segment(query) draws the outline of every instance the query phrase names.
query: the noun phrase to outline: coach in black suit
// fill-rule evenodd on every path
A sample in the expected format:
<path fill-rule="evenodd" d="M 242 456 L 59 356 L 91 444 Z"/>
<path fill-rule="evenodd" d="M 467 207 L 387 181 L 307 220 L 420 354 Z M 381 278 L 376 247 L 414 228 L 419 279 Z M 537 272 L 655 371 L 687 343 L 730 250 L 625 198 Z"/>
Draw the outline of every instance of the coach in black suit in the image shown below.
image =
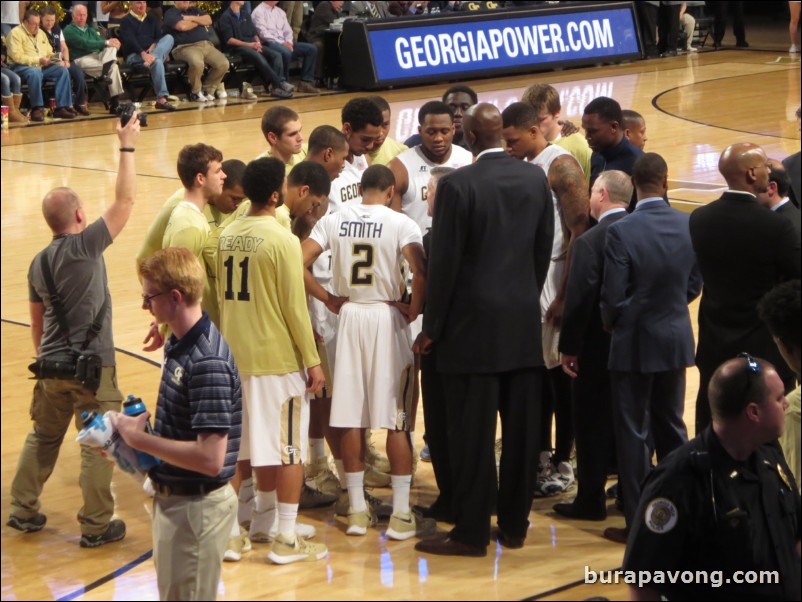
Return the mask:
<path fill-rule="evenodd" d="M 788 220 L 792 225 L 798 239 L 802 240 L 802 212 L 791 201 L 789 197 L 790 187 L 790 178 L 783 165 L 777 160 L 769 159 L 769 179 L 767 192 L 757 194 L 758 202 Z"/>
<path fill-rule="evenodd" d="M 605 262 L 601 302 L 601 312 L 605 327 L 612 332 L 609 365 L 611 373 L 614 423 L 621 493 L 627 529 L 607 528 L 604 536 L 624 544 L 638 504 L 641 484 L 649 469 L 651 456 L 649 440 L 653 440 L 658 461 L 687 441 L 687 432 L 683 419 L 686 367 L 693 365 L 694 342 L 688 303 L 698 296 L 702 284 L 688 229 L 688 214 L 668 207 L 663 199 L 667 191 L 667 164 L 657 153 L 648 153 L 636 160 L 632 177 L 638 200 L 635 212 L 607 228 Z"/>
<path fill-rule="evenodd" d="M 783 165 L 790 177 L 791 185 L 789 196 L 794 205 L 799 209 L 802 202 L 802 153 L 798 152 L 782 161 Z"/>
<path fill-rule="evenodd" d="M 612 170 L 601 173 L 592 187 L 590 198 L 590 211 L 599 224 L 579 237 L 574 244 L 566 291 L 566 299 L 559 345 L 563 369 L 572 379 L 573 413 L 577 461 L 578 492 L 574 502 L 554 504 L 554 510 L 559 514 L 573 519 L 600 520 L 606 519 L 606 502 L 605 487 L 607 471 L 607 462 L 613 447 L 612 408 L 610 394 L 610 377 L 608 367 L 610 336 L 603 328 L 600 310 L 600 299 L 604 268 L 605 237 L 609 226 L 626 216 L 633 190 L 630 176 L 622 171 Z"/>
<path fill-rule="evenodd" d="M 495 473 L 494 447 L 497 411 L 501 416 L 503 446 L 500 467 L 498 501 L 498 540 L 507 547 L 522 547 L 527 531 L 536 467 L 538 420 L 543 363 L 539 298 L 549 265 L 554 228 L 551 194 L 545 174 L 539 168 L 508 156 L 501 147 L 502 119 L 497 107 L 486 103 L 473 106 L 464 116 L 463 132 L 477 161 L 441 178 L 436 194 L 426 307 L 423 326 L 423 349 L 436 345 L 438 370 L 442 375 L 446 399 L 449 445 L 453 479 L 453 506 L 455 526 L 447 538 L 422 541 L 415 546 L 418 551 L 448 555 L 484 556 L 489 542 L 492 492 L 488 486 Z"/>
<path fill-rule="evenodd" d="M 700 384 L 696 404 L 696 432 L 700 434 L 711 422 L 707 390 L 712 375 L 719 365 L 745 351 L 772 363 L 789 391 L 793 385 L 794 376 L 781 357 L 765 324 L 761 321 L 757 311 L 758 302 L 768 291 L 784 280 L 800 277 L 800 243 L 789 220 L 760 205 L 756 196 L 768 190 L 769 167 L 765 152 L 757 145 L 741 143 L 729 146 L 720 157 L 719 170 L 730 188 L 720 199 L 697 209 L 690 216 L 690 233 L 704 282 L 704 288 L 699 308 L 696 364 L 700 373 Z"/>

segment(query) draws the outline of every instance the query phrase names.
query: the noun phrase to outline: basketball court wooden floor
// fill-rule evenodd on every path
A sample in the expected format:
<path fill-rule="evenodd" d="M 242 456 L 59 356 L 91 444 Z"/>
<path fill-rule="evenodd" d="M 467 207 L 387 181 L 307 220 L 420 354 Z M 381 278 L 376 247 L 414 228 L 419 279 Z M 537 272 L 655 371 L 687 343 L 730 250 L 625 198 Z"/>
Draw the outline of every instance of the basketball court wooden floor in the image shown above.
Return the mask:
<path fill-rule="evenodd" d="M 623 518 L 613 510 L 605 523 L 587 523 L 557 518 L 550 508 L 559 498 L 535 500 L 526 547 L 512 552 L 492 545 L 485 559 L 426 557 L 414 552 L 414 541 L 388 542 L 379 529 L 360 539 L 344 536 L 344 522 L 327 509 L 304 513 L 302 519 L 315 525 L 331 554 L 325 561 L 278 567 L 266 562 L 266 546 L 258 546 L 239 563 L 224 565 L 220 599 L 578 599 L 593 596 L 626 599 L 624 585 L 583 585 L 585 569 L 608 570 L 621 566 L 623 548 L 600 537 L 605 526 L 623 526 Z M 534 82 L 550 82 L 562 92 L 563 115 L 579 125 L 583 108 L 594 96 L 609 95 L 644 115 L 648 124 L 647 150 L 661 153 L 670 164 L 671 200 L 687 210 L 716 198 L 724 184 L 717 170 L 718 155 L 729 143 L 747 141 L 762 145 L 770 156 L 779 159 L 799 150 L 799 132 L 794 116 L 800 96 L 800 64 L 786 55 L 768 52 L 727 51 L 629 64 L 468 82 L 484 100 L 502 107 L 517 100 L 526 86 Z M 32 354 L 27 303 L 26 275 L 31 259 L 50 239 L 39 208 L 43 195 L 54 186 L 69 185 L 77 190 L 91 219 L 97 218 L 112 199 L 117 158 L 113 119 L 2 131 L 2 523 L 9 510 L 9 490 L 21 444 L 30 427 L 27 412 L 32 388 L 26 368 Z M 41 533 L 25 535 L 2 526 L 2 599 L 20 599 L 158 599 L 151 555 L 150 500 L 130 477 L 117 473 L 113 481 L 118 516 L 126 521 L 129 533 L 124 541 L 92 550 L 78 549 L 79 530 L 75 515 L 81 503 L 77 482 L 79 454 L 71 431 L 62 447 L 60 460 L 42 495 L 42 509 L 49 521 Z M 159 355 L 140 352 L 150 316 L 141 310 L 133 260 L 147 227 L 164 200 L 179 187 L 174 164 L 180 147 L 200 140 L 222 149 L 225 157 L 250 160 L 266 148 L 258 124 L 270 101 L 209 106 L 170 114 L 153 114 L 138 143 L 137 162 L 137 202 L 130 224 L 106 254 L 114 311 L 114 331 L 122 392 L 139 394 L 153 409 L 159 374 Z M 383 92 L 393 108 L 392 136 L 403 141 L 416 128 L 416 111 L 426 100 L 440 97 L 447 84 Z M 305 134 L 319 124 L 339 125 L 339 109 L 353 95 L 324 95 L 288 103 L 301 114 Z M 413 503 L 429 503 L 435 495 L 431 466 L 420 462 L 412 496 Z M 686 415 L 692 417 L 698 379 L 695 369 L 688 370 Z M 390 499 L 390 489 L 373 492 Z"/>

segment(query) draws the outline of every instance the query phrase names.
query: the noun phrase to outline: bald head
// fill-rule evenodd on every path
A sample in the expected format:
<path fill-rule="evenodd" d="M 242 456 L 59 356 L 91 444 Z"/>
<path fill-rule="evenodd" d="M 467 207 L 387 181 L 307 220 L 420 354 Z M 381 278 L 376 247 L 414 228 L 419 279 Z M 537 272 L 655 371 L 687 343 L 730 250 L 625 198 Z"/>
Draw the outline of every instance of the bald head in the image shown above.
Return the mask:
<path fill-rule="evenodd" d="M 55 235 L 70 232 L 77 223 L 76 212 L 81 206 L 80 200 L 77 194 L 72 189 L 65 187 L 59 187 L 50 191 L 44 198 L 42 204 L 42 209 L 45 220 Z"/>
<path fill-rule="evenodd" d="M 471 107 L 464 113 L 462 126 L 464 134 L 464 138 L 468 143 L 473 154 L 477 155 L 485 150 L 493 148 L 501 148 L 503 122 L 501 114 L 497 107 L 489 103 L 479 103 Z"/>
<path fill-rule="evenodd" d="M 731 190 L 735 190 L 749 192 L 756 195 L 766 191 L 768 187 L 768 161 L 762 147 L 749 143 L 739 143 L 728 146 L 719 158 L 719 170 Z"/>

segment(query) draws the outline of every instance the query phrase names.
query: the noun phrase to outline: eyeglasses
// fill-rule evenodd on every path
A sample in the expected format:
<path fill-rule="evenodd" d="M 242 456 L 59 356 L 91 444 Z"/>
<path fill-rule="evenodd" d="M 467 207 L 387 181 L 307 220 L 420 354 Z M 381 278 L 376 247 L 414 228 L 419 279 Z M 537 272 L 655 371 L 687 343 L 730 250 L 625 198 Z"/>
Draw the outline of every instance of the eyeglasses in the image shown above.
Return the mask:
<path fill-rule="evenodd" d="M 143 305 L 148 306 L 151 304 L 151 300 L 162 295 L 167 294 L 167 291 L 163 291 L 152 295 L 141 295 Z"/>

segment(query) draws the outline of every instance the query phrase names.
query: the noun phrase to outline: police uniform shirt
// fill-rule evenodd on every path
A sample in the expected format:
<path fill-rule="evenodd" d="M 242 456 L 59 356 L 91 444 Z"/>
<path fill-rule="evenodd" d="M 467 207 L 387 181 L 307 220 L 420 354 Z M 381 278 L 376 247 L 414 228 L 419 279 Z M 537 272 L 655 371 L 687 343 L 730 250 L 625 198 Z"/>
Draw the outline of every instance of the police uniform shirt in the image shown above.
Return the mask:
<path fill-rule="evenodd" d="M 332 250 L 333 290 L 339 296 L 348 296 L 351 302 L 362 303 L 380 303 L 399 299 L 403 279 L 401 268 L 403 248 L 412 243 L 422 244 L 422 237 L 416 224 L 409 218 L 381 205 L 360 205 L 346 205 L 339 212 L 325 217 L 316 224 L 310 236 L 324 250 Z"/>
<path fill-rule="evenodd" d="M 765 445 L 756 450 L 747 462 L 737 462 L 728 455 L 710 426 L 704 433 L 668 456 L 647 478 L 626 551 L 623 568 L 628 571 L 661 571 L 665 575 L 663 584 L 647 584 L 672 600 L 800 600 L 800 560 L 795 548 L 800 536 L 800 497 L 787 464 L 776 446 Z M 719 587 L 709 583 L 670 583 L 670 571 L 722 571 Z M 735 583 L 732 579 L 736 571 L 779 571 L 779 583 Z"/>
<path fill-rule="evenodd" d="M 452 145 L 450 153 L 447 159 L 441 163 L 434 163 L 425 156 L 418 145 L 402 153 L 397 157 L 407 170 L 408 178 L 408 185 L 407 190 L 401 199 L 401 212 L 416 221 L 423 235 L 431 229 L 432 217 L 428 215 L 427 190 L 431 169 L 439 166 L 457 168 L 473 163 L 473 157 L 470 152 L 456 145 Z"/>
<path fill-rule="evenodd" d="M 221 329 L 235 356 L 240 373 L 246 376 L 279 375 L 294 372 L 320 364 L 307 308 L 303 277 L 303 263 L 299 239 L 271 216 L 245 216 L 238 218 L 221 232 L 217 262 L 218 291 L 221 319 Z"/>

